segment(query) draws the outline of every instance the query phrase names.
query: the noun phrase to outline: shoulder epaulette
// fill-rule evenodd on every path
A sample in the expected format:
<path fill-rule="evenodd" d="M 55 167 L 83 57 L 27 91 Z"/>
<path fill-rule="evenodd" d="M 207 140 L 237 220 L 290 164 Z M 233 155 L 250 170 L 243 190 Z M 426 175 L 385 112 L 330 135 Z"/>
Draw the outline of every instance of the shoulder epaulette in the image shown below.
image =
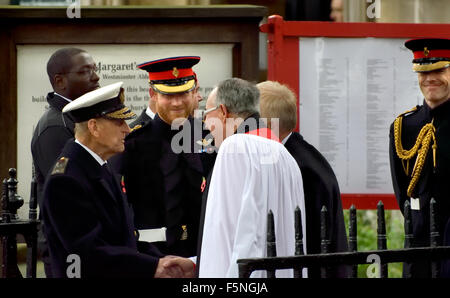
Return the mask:
<path fill-rule="evenodd" d="M 61 157 L 56 163 L 51 173 L 51 175 L 58 174 L 64 174 L 65 172 L 65 170 L 69 160 L 69 158 L 63 157 Z"/>
<path fill-rule="evenodd" d="M 142 126 L 143 128 L 143 126 L 139 124 L 135 126 L 130 130 L 130 133 L 135 131 L 141 128 Z"/>
<path fill-rule="evenodd" d="M 419 110 L 420 106 L 416 105 L 418 106 L 413 107 L 413 108 L 402 113 L 397 116 L 397 118 L 400 117 L 407 116 L 413 114 Z"/>

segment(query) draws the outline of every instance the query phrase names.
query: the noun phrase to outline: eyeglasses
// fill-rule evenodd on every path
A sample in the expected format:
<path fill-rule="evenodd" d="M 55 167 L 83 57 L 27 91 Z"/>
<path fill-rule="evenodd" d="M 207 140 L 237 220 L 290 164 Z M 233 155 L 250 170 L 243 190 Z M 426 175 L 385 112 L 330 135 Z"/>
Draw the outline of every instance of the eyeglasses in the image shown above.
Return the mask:
<path fill-rule="evenodd" d="M 206 115 L 211 112 L 218 109 L 221 106 L 218 106 L 202 111 L 202 119 L 205 120 Z"/>
<path fill-rule="evenodd" d="M 97 67 L 91 67 L 89 68 L 88 68 L 78 71 L 62 73 L 59 74 L 61 74 L 76 73 L 80 75 L 85 76 L 91 77 L 94 73 L 97 73 Z"/>

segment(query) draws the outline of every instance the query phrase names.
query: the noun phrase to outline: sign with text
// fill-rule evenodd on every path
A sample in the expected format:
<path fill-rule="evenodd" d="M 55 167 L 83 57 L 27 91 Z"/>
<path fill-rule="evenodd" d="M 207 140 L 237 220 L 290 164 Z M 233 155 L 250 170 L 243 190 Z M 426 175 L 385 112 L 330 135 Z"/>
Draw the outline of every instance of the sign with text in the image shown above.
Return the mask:
<path fill-rule="evenodd" d="M 412 71 L 411 52 L 403 46 L 404 39 L 372 38 L 322 38 L 300 38 L 299 45 L 300 56 L 299 67 L 300 128 L 302 135 L 324 155 L 334 169 L 342 193 L 363 193 L 380 194 L 393 192 L 389 161 L 389 128 L 396 116 L 418 104 L 422 104 L 423 98 L 418 85 L 417 75 Z"/>

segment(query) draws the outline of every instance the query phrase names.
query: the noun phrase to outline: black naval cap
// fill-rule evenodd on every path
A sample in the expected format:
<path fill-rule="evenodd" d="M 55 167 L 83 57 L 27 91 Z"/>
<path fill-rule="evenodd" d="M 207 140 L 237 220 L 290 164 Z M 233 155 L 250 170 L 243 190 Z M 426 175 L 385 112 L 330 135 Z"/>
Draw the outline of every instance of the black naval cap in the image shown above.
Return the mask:
<path fill-rule="evenodd" d="M 124 105 L 125 96 L 124 95 L 124 89 L 122 88 L 123 82 L 120 82 L 112 84 L 94 90 L 83 95 L 71 102 L 64 107 L 62 112 L 67 114 L 75 123 L 83 122 L 93 118 L 121 119 L 126 120 L 134 118 L 137 115 Z"/>
<path fill-rule="evenodd" d="M 417 72 L 427 72 L 445 68 L 450 66 L 450 39 L 438 38 L 420 38 L 416 39 L 412 39 L 405 42 L 405 46 L 412 51 L 414 55 L 413 64 L 413 70 Z"/>
<path fill-rule="evenodd" d="M 148 72 L 150 85 L 155 91 L 164 94 L 171 94 L 189 92 L 195 88 L 197 79 L 192 67 L 200 61 L 200 56 L 180 56 L 178 57 L 172 57 L 146 62 L 138 65 L 137 67 Z"/>

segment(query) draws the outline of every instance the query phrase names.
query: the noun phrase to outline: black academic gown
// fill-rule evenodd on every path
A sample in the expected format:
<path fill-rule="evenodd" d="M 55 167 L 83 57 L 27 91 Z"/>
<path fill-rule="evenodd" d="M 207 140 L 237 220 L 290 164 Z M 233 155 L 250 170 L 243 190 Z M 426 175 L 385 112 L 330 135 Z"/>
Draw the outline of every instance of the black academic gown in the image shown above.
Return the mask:
<path fill-rule="evenodd" d="M 47 179 L 44 190 L 43 215 L 46 235 L 52 262 L 52 269 L 55 277 L 67 277 L 67 267 L 72 263 L 67 261 L 70 254 L 77 254 L 80 258 L 81 277 L 153 277 L 159 260 L 162 255 L 156 248 L 146 245 L 143 253 L 138 252 L 137 238 L 134 232 L 133 216 L 119 183 L 119 177 L 110 173 L 96 161 L 92 155 L 72 139 L 65 146 L 52 172 Z"/>
<path fill-rule="evenodd" d="M 411 210 L 414 240 L 412 247 L 429 246 L 430 242 L 429 215 L 429 204 L 432 197 L 436 200 L 438 213 L 437 225 L 440 235 L 441 244 L 450 245 L 450 185 L 449 181 L 450 173 L 450 99 L 434 109 L 430 109 L 424 100 L 423 106 L 417 106 L 417 110 L 404 116 L 402 121 L 401 140 L 403 148 L 407 150 L 412 148 L 422 127 L 434 119 L 434 125 L 436 129 L 435 135 L 437 144 L 436 159 L 436 168 L 433 170 L 433 152 L 431 147 L 429 150 L 421 174 L 413 193 L 414 198 L 419 198 L 420 210 Z M 402 164 L 395 151 L 394 128 L 393 123 L 390 128 L 390 165 L 394 190 L 400 210 L 403 211 L 405 201 L 410 199 L 407 195 L 407 190 L 411 177 L 405 173 Z M 430 271 L 429 262 L 418 262 L 411 267 L 403 268 L 410 271 L 413 277 L 430 277 Z M 410 162 L 409 170 L 411 173 L 415 160 L 415 156 Z M 449 270 L 448 266 L 442 270 Z"/>
<path fill-rule="evenodd" d="M 285 147 L 295 159 L 300 168 L 302 175 L 304 191 L 306 219 L 306 228 L 307 250 L 307 254 L 317 254 L 321 252 L 321 221 L 320 219 L 322 206 L 326 206 L 328 213 L 328 222 L 330 241 L 330 252 L 343 252 L 348 251 L 348 246 L 340 192 L 337 180 L 333 170 L 327 161 L 317 149 L 304 140 L 302 136 L 297 132 L 293 132 L 286 142 Z M 348 277 L 347 266 L 341 266 L 338 270 L 334 270 L 331 276 L 338 277 Z M 320 277 L 320 270 L 317 268 L 308 270 L 308 277 Z"/>
<path fill-rule="evenodd" d="M 201 128 L 202 122 L 189 118 L 191 133 L 187 135 L 186 140 L 180 141 L 180 130 L 174 130 L 156 115 L 154 119 L 142 127 L 134 131 L 127 137 L 125 152 L 114 163 L 116 167 L 124 176 L 127 194 L 135 214 L 135 224 L 138 229 L 152 229 L 166 227 L 166 242 L 154 242 L 164 253 L 178 255 L 187 257 L 196 255 L 202 192 L 204 188 L 205 169 L 211 166 L 214 154 L 200 153 L 202 133 Z M 184 152 L 174 152 L 171 146 L 173 136 L 178 143 L 182 142 L 185 148 Z M 194 122 L 200 126 L 200 131 L 194 132 Z M 193 138 L 199 133 L 198 141 Z"/>

